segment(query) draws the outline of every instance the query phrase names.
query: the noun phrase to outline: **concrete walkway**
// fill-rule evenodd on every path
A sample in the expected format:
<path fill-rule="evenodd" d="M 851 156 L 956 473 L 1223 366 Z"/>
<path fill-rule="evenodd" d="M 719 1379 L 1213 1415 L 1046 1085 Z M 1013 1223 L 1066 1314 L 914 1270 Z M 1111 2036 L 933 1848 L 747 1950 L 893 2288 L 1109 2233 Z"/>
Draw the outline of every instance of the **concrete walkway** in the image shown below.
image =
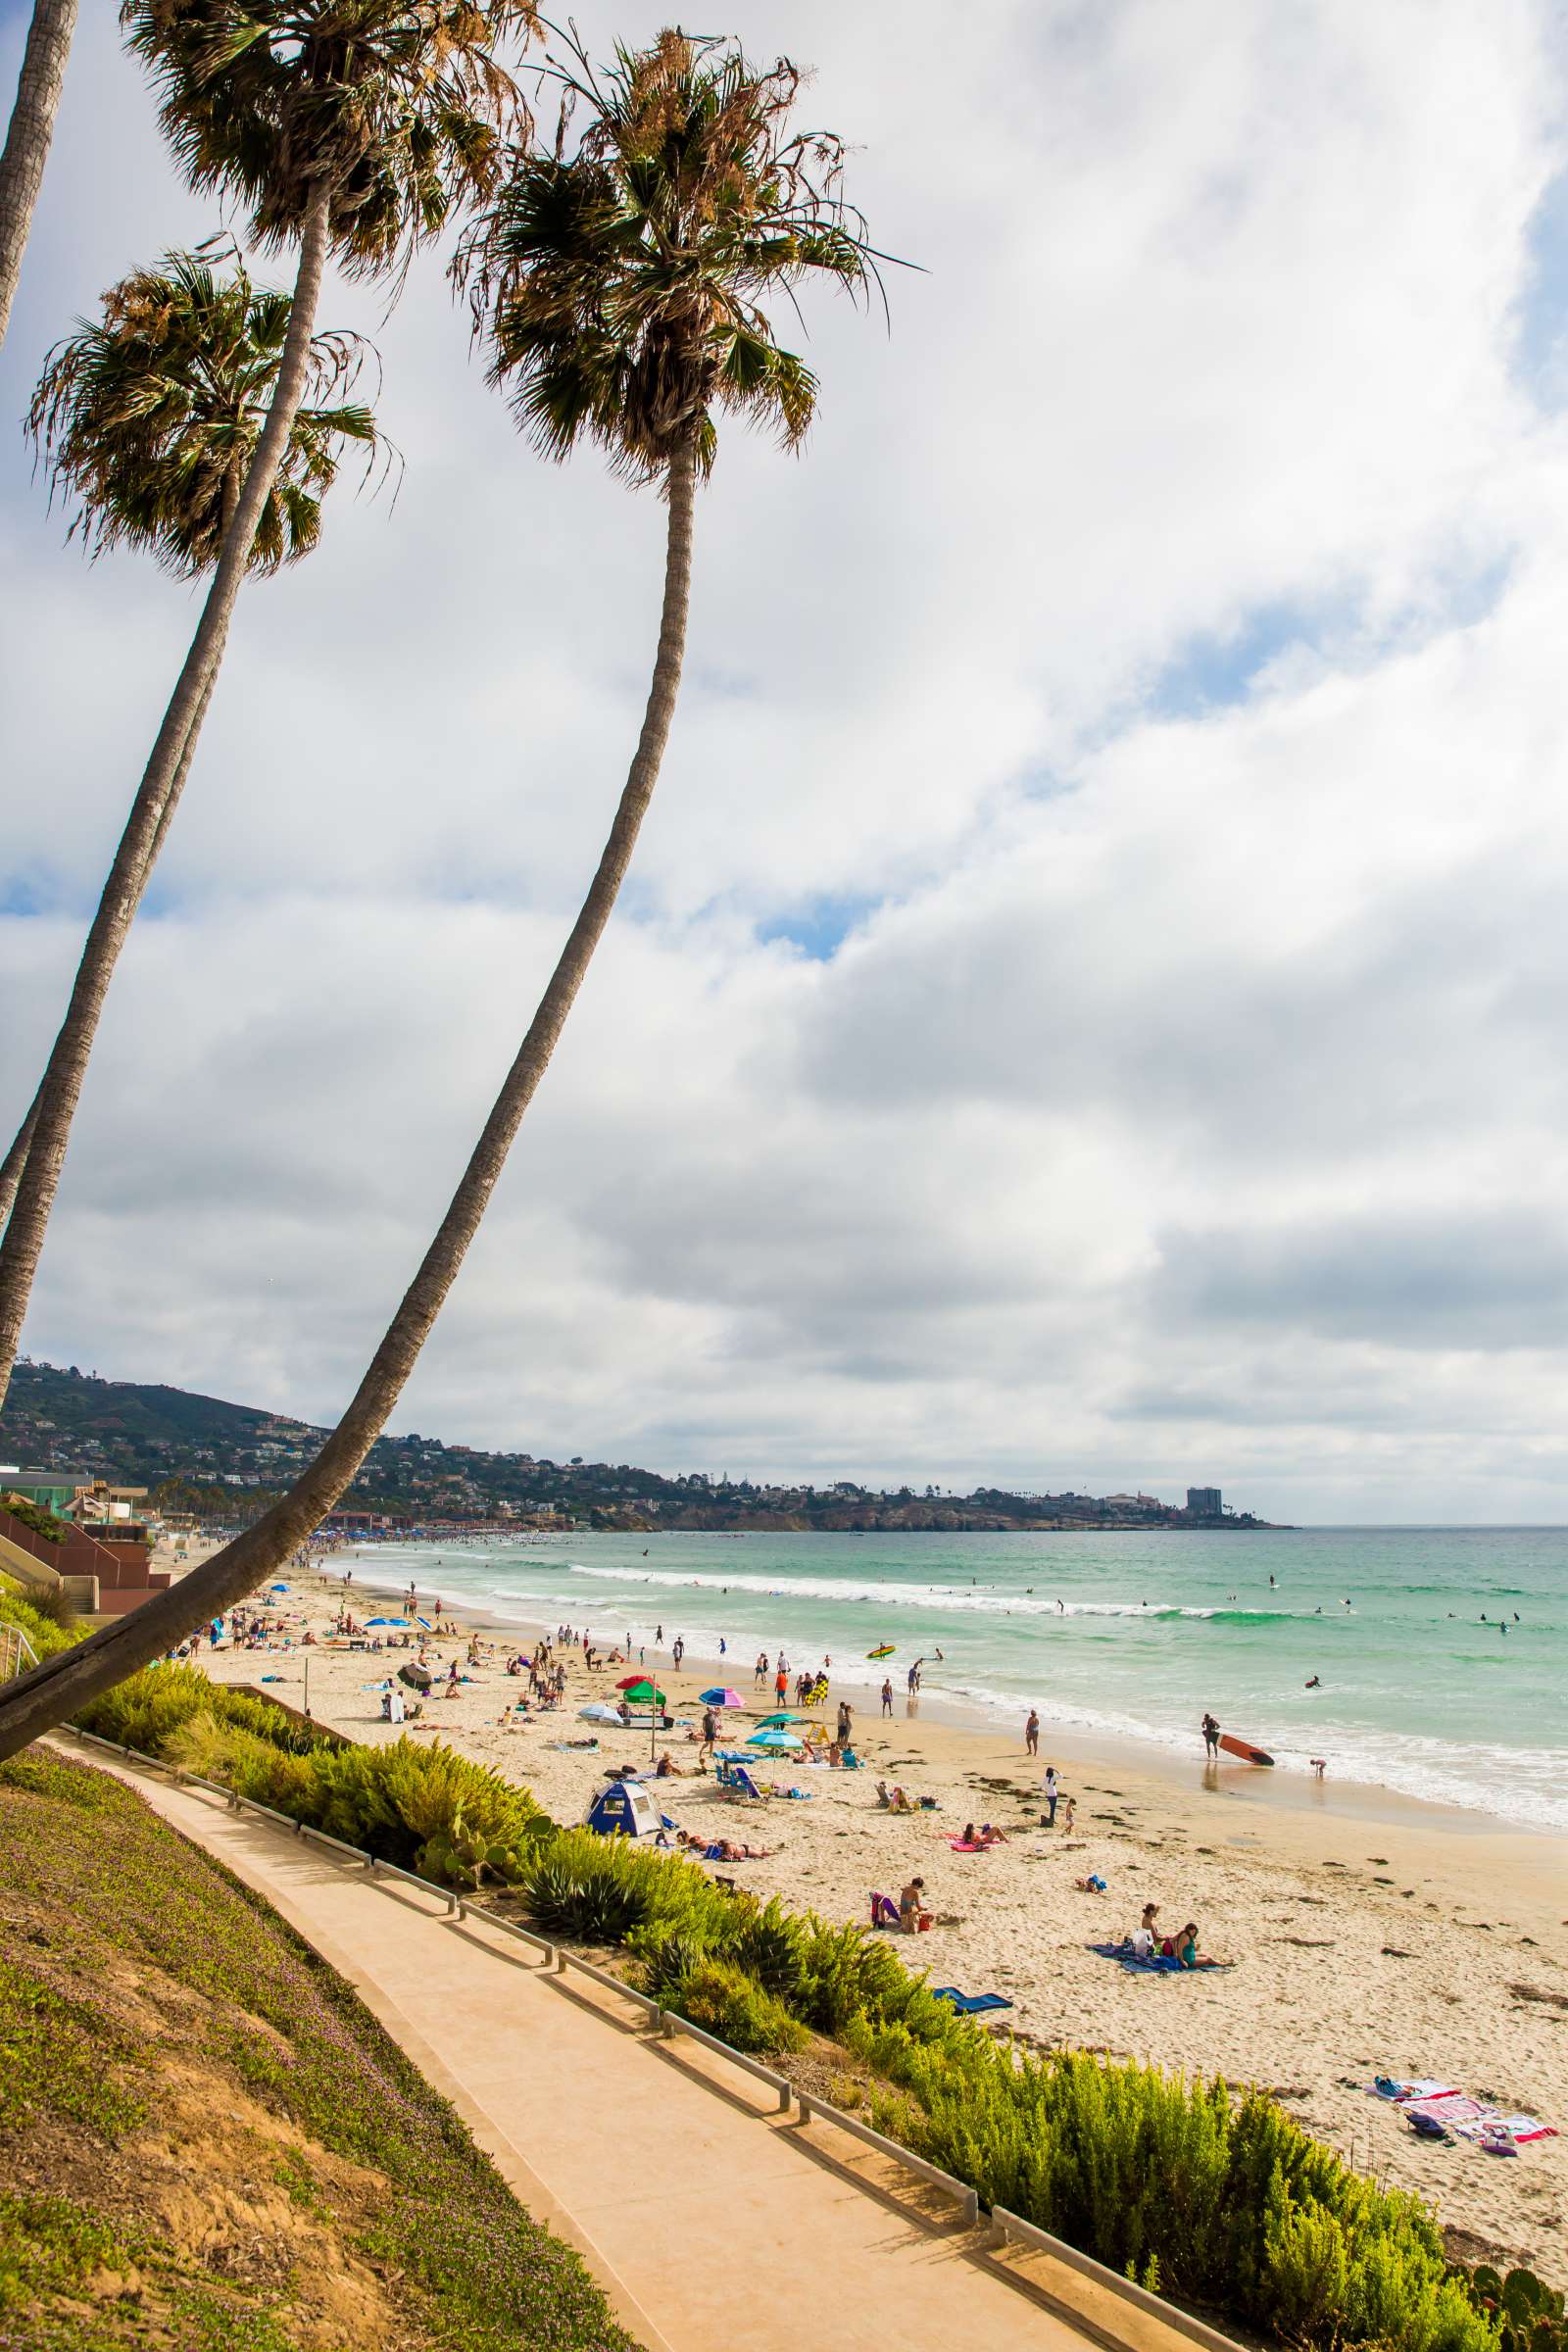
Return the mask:
<path fill-rule="evenodd" d="M 1089 2340 L 1141 2352 L 1193 2352 L 1185 2339 L 1038 2253 L 990 2254 L 982 2231 L 963 2229 L 955 2203 L 828 2124 L 777 2118 L 767 2088 L 688 2040 L 661 2041 L 617 1996 L 575 1976 L 560 1977 L 471 1912 L 461 1921 L 414 1888 L 367 1874 L 214 1797 L 62 1740 L 62 1749 L 124 1778 L 160 1815 L 256 1889 L 347 1979 L 426 2078 L 453 2102 L 526 2208 L 581 2250 L 630 2331 L 654 2352 L 798 2352 L 804 2334 L 826 2336 L 838 2352 L 888 2352 L 889 2344 L 962 2344 L 967 2352 L 1080 2352 Z"/>

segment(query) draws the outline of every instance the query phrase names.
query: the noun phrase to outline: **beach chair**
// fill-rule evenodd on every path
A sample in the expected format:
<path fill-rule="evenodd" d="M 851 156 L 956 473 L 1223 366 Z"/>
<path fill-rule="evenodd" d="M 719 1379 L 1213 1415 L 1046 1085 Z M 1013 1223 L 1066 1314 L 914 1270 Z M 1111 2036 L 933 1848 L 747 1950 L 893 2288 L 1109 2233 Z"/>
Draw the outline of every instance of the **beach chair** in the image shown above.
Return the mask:
<path fill-rule="evenodd" d="M 963 1994 L 958 1988 L 950 1985 L 932 1988 L 933 1997 L 949 2003 L 958 2012 L 965 2015 L 976 2015 L 993 2011 L 1010 2009 L 1013 2005 L 1010 2000 L 995 1992 L 989 1992 L 971 1996 Z"/>
<path fill-rule="evenodd" d="M 749 1801 L 767 1802 L 766 1794 L 757 1784 L 748 1770 L 742 1765 L 736 1765 L 732 1771 L 727 1785 L 730 1794 Z"/>

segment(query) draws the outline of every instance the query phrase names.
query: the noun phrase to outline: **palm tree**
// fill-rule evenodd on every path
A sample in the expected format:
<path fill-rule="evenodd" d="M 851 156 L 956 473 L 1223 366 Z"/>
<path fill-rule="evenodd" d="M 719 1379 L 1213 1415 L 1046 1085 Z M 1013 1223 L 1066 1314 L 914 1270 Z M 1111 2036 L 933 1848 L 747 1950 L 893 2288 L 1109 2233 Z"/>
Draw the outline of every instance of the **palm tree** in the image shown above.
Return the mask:
<path fill-rule="evenodd" d="M 109 982 L 182 788 L 251 551 L 309 381 L 316 305 L 329 253 L 352 273 L 378 274 L 406 266 L 415 249 L 441 229 L 452 209 L 494 185 L 506 126 L 518 111 L 513 83 L 492 53 L 503 35 L 534 28 L 534 0 L 122 0 L 131 47 L 149 62 L 162 94 L 161 122 L 193 188 L 223 191 L 249 208 L 251 235 L 266 247 L 298 243 L 299 259 L 290 315 L 267 418 L 255 444 L 193 639 L 121 840 L 43 1080 L 0 1253 L 0 1401 L 3 1405 L 74 1113 Z"/>
<path fill-rule="evenodd" d="M 0 346 L 4 343 L 24 251 L 53 135 L 55 119 L 78 12 L 78 0 L 34 0 L 16 98 L 0 162 Z"/>
<path fill-rule="evenodd" d="M 559 70 L 587 125 L 570 156 L 516 155 L 500 193 L 458 258 L 494 381 L 509 388 L 516 415 L 545 453 L 563 459 L 585 437 L 634 481 L 659 483 L 667 502 L 666 563 L 658 650 L 641 733 L 604 852 L 577 918 L 442 1221 L 342 1420 L 295 1486 L 251 1528 L 163 1594 L 0 1691 L 0 1759 L 255 1589 L 314 1530 L 355 1476 L 392 1409 L 458 1273 L 604 933 L 653 793 L 673 717 L 684 652 L 697 484 L 715 460 L 717 411 L 771 424 L 788 448 L 799 446 L 812 416 L 816 384 L 798 358 L 779 347 L 759 298 L 823 273 L 855 293 L 874 276 L 875 259 L 838 195 L 838 142 L 789 133 L 788 119 L 801 77 L 787 62 L 761 73 L 730 46 L 667 33 L 641 56 L 618 51 L 614 70 L 597 77 L 574 49 Z"/>
<path fill-rule="evenodd" d="M 287 293 L 256 286 L 236 253 L 225 275 L 205 250 L 168 255 L 158 269 L 136 270 L 104 295 L 101 319 L 86 322 L 51 352 L 28 413 L 27 427 L 56 489 L 77 502 L 70 530 L 95 556 L 122 544 L 147 549 L 174 577 L 193 578 L 217 565 L 268 411 L 287 337 L 291 306 Z M 319 538 L 321 499 L 336 477 L 341 444 L 358 443 L 371 460 L 379 438 L 371 412 L 362 403 L 333 397 L 351 387 L 367 349 L 356 335 L 320 332 L 312 338 L 306 389 L 254 536 L 248 575 L 266 576 L 311 552 Z M 41 1102 L 41 1084 L 0 1170 L 0 1231 L 11 1211 Z M 181 760 L 187 766 L 197 732 L 192 728 Z"/>

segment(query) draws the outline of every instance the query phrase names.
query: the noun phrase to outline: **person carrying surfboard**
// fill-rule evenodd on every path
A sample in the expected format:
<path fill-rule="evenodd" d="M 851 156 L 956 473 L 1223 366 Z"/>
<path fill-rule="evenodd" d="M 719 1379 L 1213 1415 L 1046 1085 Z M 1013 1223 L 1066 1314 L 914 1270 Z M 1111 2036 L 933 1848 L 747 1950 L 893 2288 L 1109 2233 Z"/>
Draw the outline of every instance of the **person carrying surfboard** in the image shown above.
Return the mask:
<path fill-rule="evenodd" d="M 1206 1757 L 1210 1760 L 1217 1760 L 1220 1727 L 1218 1721 L 1206 1710 L 1202 1720 L 1202 1732 L 1204 1740 Z"/>

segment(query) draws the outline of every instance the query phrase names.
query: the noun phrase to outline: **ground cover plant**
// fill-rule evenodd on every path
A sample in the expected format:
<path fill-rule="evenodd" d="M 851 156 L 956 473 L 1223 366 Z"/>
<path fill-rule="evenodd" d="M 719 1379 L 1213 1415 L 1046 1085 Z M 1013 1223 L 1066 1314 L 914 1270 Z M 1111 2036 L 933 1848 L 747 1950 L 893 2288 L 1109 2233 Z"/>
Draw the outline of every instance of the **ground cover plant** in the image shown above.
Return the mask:
<path fill-rule="evenodd" d="M 37 2352 L 117 2352 L 153 2341 L 183 2352 L 295 2352 L 300 2345 L 496 2352 L 524 2343 L 545 2352 L 633 2352 L 576 2253 L 530 2220 L 461 2125 L 337 1976 L 266 1905 L 106 1774 L 37 1751 L 0 1768 L 0 2043 L 6 2082 L 0 2116 L 0 2341 Z"/>

